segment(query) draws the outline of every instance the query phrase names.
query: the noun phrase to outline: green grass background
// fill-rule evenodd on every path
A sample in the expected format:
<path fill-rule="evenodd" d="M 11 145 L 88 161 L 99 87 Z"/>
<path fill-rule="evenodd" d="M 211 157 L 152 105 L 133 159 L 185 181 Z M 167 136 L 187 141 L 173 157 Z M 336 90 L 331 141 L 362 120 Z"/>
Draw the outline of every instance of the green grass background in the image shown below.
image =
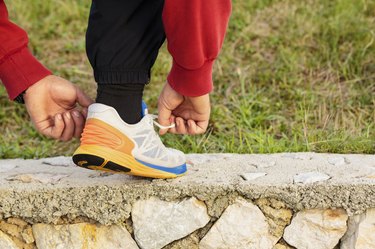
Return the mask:
<path fill-rule="evenodd" d="M 215 65 L 214 77 L 215 89 L 212 95 L 212 119 L 207 133 L 200 136 L 186 136 L 168 135 L 163 137 L 165 144 L 188 153 L 200 152 L 269 153 L 288 151 L 307 151 L 345 153 L 375 153 L 375 0 L 286 0 L 282 1 L 264 0 L 233 0 L 233 12 L 223 50 Z M 8 0 L 7 3 L 12 20 L 27 30 L 30 37 L 30 45 L 35 55 L 55 73 L 70 80 L 86 90 L 91 97 L 95 97 L 96 88 L 91 69 L 86 58 L 84 37 L 89 9 L 89 0 L 28 1 L 18 0 Z M 0 91 L 0 158 L 34 158 L 59 155 L 70 155 L 78 145 L 78 140 L 64 143 L 48 139 L 38 134 L 34 129 L 23 106 L 9 102 L 2 85 Z M 156 111 L 157 98 L 170 67 L 170 58 L 164 46 L 153 70 L 152 83 L 146 87 L 145 98 L 152 112 Z"/>

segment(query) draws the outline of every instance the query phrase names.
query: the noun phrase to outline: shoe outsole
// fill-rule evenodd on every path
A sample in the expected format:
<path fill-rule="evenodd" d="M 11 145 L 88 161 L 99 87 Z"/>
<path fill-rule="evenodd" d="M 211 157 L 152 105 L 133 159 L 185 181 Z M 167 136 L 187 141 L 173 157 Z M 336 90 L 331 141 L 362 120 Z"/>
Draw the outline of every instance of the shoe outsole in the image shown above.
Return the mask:
<path fill-rule="evenodd" d="M 126 173 L 131 171 L 130 169 L 122 165 L 120 165 L 111 161 L 107 161 L 104 159 L 100 157 L 94 155 L 86 154 L 78 154 L 73 156 L 73 162 L 77 165 L 84 168 L 92 169 L 96 169 L 101 168 L 106 169 L 109 171 L 113 171 L 119 173 Z"/>
<path fill-rule="evenodd" d="M 94 170 L 98 170 L 116 173 L 122 173 L 131 175 L 147 177 L 152 178 L 175 178 L 184 175 L 185 172 L 181 174 L 175 174 L 168 172 L 163 171 L 152 168 L 138 162 L 132 156 L 122 153 L 106 148 L 95 146 L 80 146 L 76 151 L 73 156 L 73 161 L 77 166 L 85 168 Z M 107 158 L 112 158 L 112 160 L 108 160 Z"/>

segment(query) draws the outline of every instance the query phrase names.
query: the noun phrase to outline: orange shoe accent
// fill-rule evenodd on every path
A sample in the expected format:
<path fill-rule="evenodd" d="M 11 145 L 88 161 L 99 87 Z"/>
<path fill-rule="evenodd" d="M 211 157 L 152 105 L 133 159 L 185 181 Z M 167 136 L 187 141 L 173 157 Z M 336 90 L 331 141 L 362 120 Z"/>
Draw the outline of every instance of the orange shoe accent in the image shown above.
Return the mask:
<path fill-rule="evenodd" d="M 99 145 L 117 150 L 130 155 L 135 146 L 133 142 L 125 135 L 117 129 L 98 119 L 91 118 L 87 120 L 81 139 L 81 145 Z"/>

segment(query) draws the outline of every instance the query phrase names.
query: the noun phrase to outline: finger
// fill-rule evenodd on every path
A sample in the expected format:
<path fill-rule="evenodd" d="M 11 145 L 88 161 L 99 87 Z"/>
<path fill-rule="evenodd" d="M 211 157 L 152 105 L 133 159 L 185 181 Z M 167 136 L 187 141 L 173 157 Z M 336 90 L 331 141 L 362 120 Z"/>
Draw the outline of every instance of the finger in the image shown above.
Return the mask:
<path fill-rule="evenodd" d="M 72 115 L 75 127 L 74 132 L 74 137 L 79 138 L 80 138 L 81 134 L 83 130 L 85 120 L 83 116 L 78 110 L 74 110 L 72 113 Z"/>
<path fill-rule="evenodd" d="M 159 101 L 158 106 L 158 122 L 162 125 L 164 126 L 168 126 L 172 123 L 170 122 L 172 111 L 167 108 Z M 166 134 L 169 131 L 166 129 L 161 129 L 160 131 L 159 129 L 159 134 L 162 135 Z"/>
<path fill-rule="evenodd" d="M 195 121 L 190 119 L 190 120 L 187 121 L 188 130 L 188 134 L 191 135 L 196 135 L 197 133 L 197 126 L 195 122 Z"/>
<path fill-rule="evenodd" d="M 88 108 L 84 107 L 83 109 L 82 107 L 81 113 L 85 119 L 87 118 L 88 110 Z"/>
<path fill-rule="evenodd" d="M 176 130 L 177 134 L 187 134 L 187 126 L 184 119 L 180 117 L 177 117 L 176 120 Z"/>
<path fill-rule="evenodd" d="M 207 129 L 208 125 L 208 121 L 203 121 L 197 122 L 193 120 L 188 120 L 187 122 L 188 130 L 188 134 L 192 135 L 203 134 Z"/>
<path fill-rule="evenodd" d="M 206 132 L 208 125 L 209 122 L 207 121 L 200 121 L 196 123 L 197 127 L 196 125 L 196 134 L 202 134 Z"/>
<path fill-rule="evenodd" d="M 42 134 L 46 135 L 55 139 L 60 139 L 61 136 L 65 126 L 62 115 L 61 114 L 57 114 L 54 118 L 54 123 L 49 127 L 42 131 Z"/>
<path fill-rule="evenodd" d="M 89 97 L 78 87 L 77 88 L 76 92 L 77 94 L 77 102 L 83 107 L 87 107 L 93 103 L 95 102 Z"/>
<path fill-rule="evenodd" d="M 173 124 L 175 124 L 175 126 L 172 128 L 168 129 L 168 132 L 174 134 L 178 133 L 177 132 L 176 130 L 176 117 L 172 114 L 170 119 L 170 123 Z"/>
<path fill-rule="evenodd" d="M 75 128 L 74 122 L 72 117 L 70 113 L 71 112 L 67 112 L 63 114 L 63 118 L 65 125 L 65 127 L 62 133 L 60 140 L 63 141 L 68 141 L 73 137 Z"/>

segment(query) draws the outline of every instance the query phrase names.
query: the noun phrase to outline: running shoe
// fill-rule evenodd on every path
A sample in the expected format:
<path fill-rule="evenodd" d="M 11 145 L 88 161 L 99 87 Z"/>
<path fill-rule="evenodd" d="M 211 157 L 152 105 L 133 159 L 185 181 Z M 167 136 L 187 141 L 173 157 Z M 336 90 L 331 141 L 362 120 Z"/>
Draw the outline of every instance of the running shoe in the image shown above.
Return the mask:
<path fill-rule="evenodd" d="M 81 139 L 81 144 L 74 153 L 73 158 L 74 163 L 79 166 L 90 169 L 129 174 L 139 176 L 155 178 L 174 178 L 183 175 L 186 171 L 186 160 L 185 156 L 182 152 L 175 149 L 165 147 L 154 128 L 155 125 L 162 129 L 172 128 L 174 125 L 166 127 L 161 125 L 155 121 L 156 117 L 155 115 L 148 114 L 146 105 L 142 102 L 143 110 L 143 118 L 136 124 L 128 124 L 122 120 L 115 109 L 109 106 L 102 104 L 96 103 L 89 106 L 87 119 Z"/>

